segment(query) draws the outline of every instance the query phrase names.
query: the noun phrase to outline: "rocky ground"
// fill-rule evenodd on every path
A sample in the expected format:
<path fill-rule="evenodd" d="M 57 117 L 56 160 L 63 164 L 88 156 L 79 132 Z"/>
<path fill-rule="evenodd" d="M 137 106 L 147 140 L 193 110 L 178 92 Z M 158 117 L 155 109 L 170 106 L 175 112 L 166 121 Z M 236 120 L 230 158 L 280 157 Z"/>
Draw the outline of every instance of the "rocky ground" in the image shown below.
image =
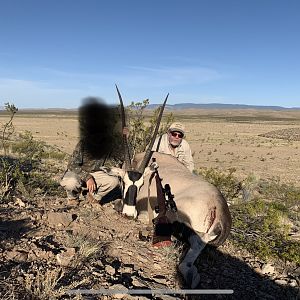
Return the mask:
<path fill-rule="evenodd" d="M 187 289 L 176 267 L 185 246 L 175 242 L 173 247 L 156 249 L 152 246 L 150 229 L 138 221 L 128 220 L 115 211 L 113 201 L 102 205 L 85 200 L 77 207 L 67 206 L 65 198 L 55 197 L 42 197 L 33 201 L 20 197 L 15 197 L 14 201 L 2 203 L 0 207 L 0 236 L 1 240 L 0 267 L 0 299 L 155 299 L 299 299 L 300 267 L 280 262 L 266 262 L 259 260 L 248 253 L 233 246 L 230 239 L 219 249 L 207 248 L 198 259 L 197 264 L 201 277 L 201 281 L 197 289 L 233 289 L 234 295 L 129 295 L 123 294 L 113 295 L 67 295 L 70 289 L 120 289 L 124 288 L 135 289 Z"/>
<path fill-rule="evenodd" d="M 283 129 L 271 131 L 260 135 L 259 136 L 270 138 L 281 139 L 291 141 L 300 141 L 300 128 L 286 128 L 288 129 Z"/>

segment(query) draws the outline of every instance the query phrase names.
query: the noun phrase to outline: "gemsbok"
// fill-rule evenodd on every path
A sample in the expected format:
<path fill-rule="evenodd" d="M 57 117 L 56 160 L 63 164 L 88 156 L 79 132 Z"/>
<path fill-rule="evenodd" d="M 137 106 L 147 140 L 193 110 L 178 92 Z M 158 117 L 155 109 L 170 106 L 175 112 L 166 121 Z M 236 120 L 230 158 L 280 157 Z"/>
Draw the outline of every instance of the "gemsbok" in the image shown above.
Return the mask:
<path fill-rule="evenodd" d="M 189 244 L 189 248 L 183 259 L 179 265 L 179 269 L 189 287 L 194 288 L 198 285 L 200 278 L 198 271 L 194 263 L 197 258 L 207 243 L 216 246 L 220 246 L 225 241 L 229 234 L 232 222 L 230 212 L 226 201 L 218 189 L 213 185 L 208 182 L 202 177 L 191 173 L 185 166 L 172 156 L 151 151 L 158 131 L 164 108 L 168 95 L 161 108 L 155 130 L 152 139 L 145 152 L 136 155 L 131 159 L 126 135 L 123 136 L 125 156 L 125 169 L 120 169 L 114 168 L 110 171 L 121 177 L 123 182 L 123 189 L 122 212 L 124 215 L 135 218 L 140 214 L 146 214 L 149 203 L 152 208 L 156 206 L 157 190 L 153 179 L 151 185 L 149 179 L 152 173 L 149 164 L 151 157 L 155 158 L 163 185 L 169 184 L 177 207 L 177 212 L 168 211 L 167 216 L 173 226 L 172 227 L 175 236 L 180 236 Z M 123 127 L 126 126 L 125 119 L 125 114 L 122 97 L 116 85 L 121 107 Z"/>

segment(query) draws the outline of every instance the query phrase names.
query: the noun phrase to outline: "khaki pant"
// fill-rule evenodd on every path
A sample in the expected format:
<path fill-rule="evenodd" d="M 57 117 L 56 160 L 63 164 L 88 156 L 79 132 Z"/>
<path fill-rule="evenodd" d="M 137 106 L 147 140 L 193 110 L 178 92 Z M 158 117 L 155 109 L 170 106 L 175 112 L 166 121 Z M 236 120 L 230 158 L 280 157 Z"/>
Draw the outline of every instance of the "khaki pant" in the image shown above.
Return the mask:
<path fill-rule="evenodd" d="M 103 171 L 98 171 L 96 172 L 90 173 L 94 178 L 97 186 L 97 190 L 94 194 L 96 199 L 99 201 L 112 190 L 119 185 L 119 181 L 118 177 L 108 175 L 108 174 Z M 59 184 L 66 189 L 68 199 L 79 199 L 82 189 L 87 185 L 82 181 L 77 174 L 69 170 L 68 169 Z"/>

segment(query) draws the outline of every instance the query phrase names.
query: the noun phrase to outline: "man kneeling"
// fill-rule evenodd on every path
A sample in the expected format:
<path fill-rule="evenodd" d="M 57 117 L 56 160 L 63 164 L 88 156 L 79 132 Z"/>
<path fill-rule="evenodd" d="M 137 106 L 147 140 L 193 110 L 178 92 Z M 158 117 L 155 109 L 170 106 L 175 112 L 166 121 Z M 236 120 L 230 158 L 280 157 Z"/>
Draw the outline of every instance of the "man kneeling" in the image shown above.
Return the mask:
<path fill-rule="evenodd" d="M 84 142 L 80 141 L 77 145 L 72 155 L 65 173 L 60 183 L 65 189 L 67 193 L 68 205 L 78 205 L 81 194 L 82 195 L 94 196 L 90 199 L 94 199 L 100 202 L 102 198 L 115 188 L 119 186 L 119 181 L 118 177 L 108 175 L 101 167 L 106 166 L 106 167 L 116 165 L 121 162 L 117 162 L 117 158 L 107 157 L 100 159 L 93 159 L 85 148 Z"/>
<path fill-rule="evenodd" d="M 90 199 L 100 202 L 102 198 L 119 185 L 119 181 L 118 177 L 112 176 L 106 173 L 105 168 L 120 166 L 122 163 L 123 152 L 122 147 L 122 135 L 129 135 L 128 128 L 124 128 L 122 132 L 119 120 L 119 115 L 117 109 L 106 105 L 97 98 L 87 98 L 79 110 L 80 140 L 76 146 L 74 151 L 69 161 L 67 169 L 60 183 L 66 189 L 69 205 L 77 205 L 80 199 L 80 195 L 91 196 Z"/>

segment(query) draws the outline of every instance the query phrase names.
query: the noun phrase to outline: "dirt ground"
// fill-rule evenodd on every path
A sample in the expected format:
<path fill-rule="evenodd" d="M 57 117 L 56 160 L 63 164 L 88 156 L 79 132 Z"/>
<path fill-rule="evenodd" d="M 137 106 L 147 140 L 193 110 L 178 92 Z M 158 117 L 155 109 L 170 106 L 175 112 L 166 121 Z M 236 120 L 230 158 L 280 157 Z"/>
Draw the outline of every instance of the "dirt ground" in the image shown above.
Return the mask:
<path fill-rule="evenodd" d="M 184 123 L 187 130 L 187 137 L 193 152 L 196 168 L 217 168 L 222 171 L 226 171 L 231 168 L 236 168 L 236 175 L 243 179 L 250 175 L 254 175 L 258 178 L 267 179 L 274 178 L 279 179 L 283 182 L 300 186 L 300 143 L 299 134 L 295 139 L 295 135 L 283 134 L 282 129 L 288 133 L 293 130 L 300 133 L 300 110 L 284 111 L 242 110 L 188 110 L 186 111 L 173 111 L 176 120 Z M 54 113 L 48 114 L 38 114 L 16 115 L 14 121 L 16 132 L 31 131 L 34 136 L 70 154 L 78 140 L 79 132 L 79 126 L 76 114 Z M 269 137 L 260 136 L 275 131 L 281 134 L 270 134 Z M 0 114 L 0 123 L 5 118 Z"/>

